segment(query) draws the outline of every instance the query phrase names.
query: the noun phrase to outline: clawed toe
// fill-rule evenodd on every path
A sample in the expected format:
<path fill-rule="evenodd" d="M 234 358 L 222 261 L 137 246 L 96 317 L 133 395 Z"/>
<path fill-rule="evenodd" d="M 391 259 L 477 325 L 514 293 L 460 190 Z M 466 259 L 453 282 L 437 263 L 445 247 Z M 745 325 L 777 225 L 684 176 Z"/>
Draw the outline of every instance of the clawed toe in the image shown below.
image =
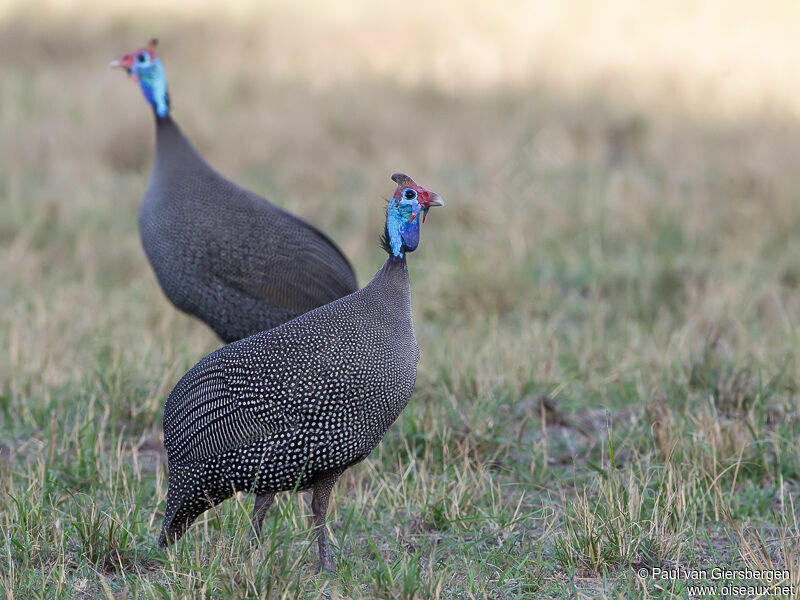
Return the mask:
<path fill-rule="evenodd" d="M 329 559 L 325 561 L 321 560 L 318 564 L 317 569 L 317 574 L 325 573 L 332 574 L 336 574 L 337 570 L 332 560 Z"/>

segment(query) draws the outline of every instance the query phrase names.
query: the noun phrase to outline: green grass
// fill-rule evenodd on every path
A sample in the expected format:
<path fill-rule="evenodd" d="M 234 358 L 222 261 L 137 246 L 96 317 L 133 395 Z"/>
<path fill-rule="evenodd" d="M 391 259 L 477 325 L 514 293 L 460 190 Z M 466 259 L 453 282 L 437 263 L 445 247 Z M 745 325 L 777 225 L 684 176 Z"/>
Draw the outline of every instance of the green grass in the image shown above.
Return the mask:
<path fill-rule="evenodd" d="M 162 296 L 139 244 L 135 215 L 147 181 L 152 153 L 150 117 L 135 86 L 103 68 L 111 58 L 147 38 L 152 24 L 134 10 L 125 19 L 83 0 L 91 20 L 55 12 L 41 24 L 23 10 L 0 15 L 0 49 L 15 48 L 19 60 L 0 59 L 0 381 L 0 598 L 663 598 L 686 597 L 686 581 L 641 580 L 639 568 L 786 568 L 800 591 L 800 327 L 799 131 L 788 104 L 735 105 L 727 82 L 704 101 L 690 76 L 677 79 L 681 93 L 667 111 L 654 98 L 662 80 L 642 78 L 643 96 L 627 105 L 614 85 L 601 85 L 584 62 L 586 86 L 567 90 L 549 76 L 519 80 L 516 63 L 468 78 L 471 54 L 436 46 L 448 69 L 412 76 L 429 58 L 420 48 L 381 47 L 374 64 L 356 61 L 352 73 L 342 65 L 369 54 L 359 44 L 393 28 L 369 11 L 338 14 L 329 57 L 311 51 L 322 30 L 317 17 L 273 6 L 269 26 L 221 18 L 219 31 L 209 27 L 214 9 L 203 8 L 194 21 L 172 13 L 158 26 L 176 117 L 212 165 L 328 231 L 352 259 L 363 284 L 383 263 L 377 239 L 391 172 L 402 169 L 443 196 L 448 206 L 431 213 L 410 263 L 415 326 L 422 354 L 414 399 L 369 459 L 345 473 L 334 489 L 328 524 L 339 574 L 318 576 L 306 497 L 283 494 L 268 514 L 260 547 L 246 541 L 251 498 L 231 499 L 208 513 L 166 554 L 156 547 L 168 483 L 160 431 L 164 399 L 180 376 L 219 343 L 202 324 L 178 313 Z M 496 13 L 486 26 L 499 46 L 524 39 L 510 15 Z M 449 32 L 474 37 L 475 17 L 458 13 Z M 439 6 L 409 17 L 423 23 Z M 573 30 L 558 43 L 572 49 Z"/>

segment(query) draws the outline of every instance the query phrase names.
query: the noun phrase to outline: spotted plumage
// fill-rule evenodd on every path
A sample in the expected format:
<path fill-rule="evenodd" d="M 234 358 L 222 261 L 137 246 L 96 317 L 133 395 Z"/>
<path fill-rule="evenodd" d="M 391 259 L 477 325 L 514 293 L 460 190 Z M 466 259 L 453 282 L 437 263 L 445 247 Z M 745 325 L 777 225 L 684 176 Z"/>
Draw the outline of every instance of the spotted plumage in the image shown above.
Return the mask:
<path fill-rule="evenodd" d="M 314 489 L 314 520 L 320 534 L 320 568 L 333 568 L 323 527 L 329 492 L 338 474 L 369 455 L 409 401 L 414 387 L 419 352 L 412 322 L 409 281 L 405 252 L 413 250 L 401 240 L 393 245 L 401 249 L 400 256 L 391 251 L 386 263 L 363 289 L 300 316 L 280 326 L 223 347 L 200 361 L 181 379 L 168 398 L 164 414 L 164 439 L 169 461 L 169 491 L 160 543 L 164 545 L 179 538 L 194 519 L 206 510 L 240 490 L 258 495 L 253 519 L 256 532 L 275 492 Z M 422 197 L 409 214 L 441 204 L 437 195 Z M 388 219 L 396 212 L 402 220 L 403 208 L 390 203 Z"/>
<path fill-rule="evenodd" d="M 147 100 L 152 105 L 156 120 L 156 156 L 150 182 L 139 211 L 139 228 L 143 247 L 165 294 L 176 307 L 204 321 L 227 343 L 276 326 L 310 310 L 357 290 L 356 279 L 348 260 L 327 236 L 309 224 L 222 177 L 207 164 L 184 135 L 171 116 L 165 73 L 153 43 L 114 61 L 111 65 L 125 68 L 138 81 Z"/>

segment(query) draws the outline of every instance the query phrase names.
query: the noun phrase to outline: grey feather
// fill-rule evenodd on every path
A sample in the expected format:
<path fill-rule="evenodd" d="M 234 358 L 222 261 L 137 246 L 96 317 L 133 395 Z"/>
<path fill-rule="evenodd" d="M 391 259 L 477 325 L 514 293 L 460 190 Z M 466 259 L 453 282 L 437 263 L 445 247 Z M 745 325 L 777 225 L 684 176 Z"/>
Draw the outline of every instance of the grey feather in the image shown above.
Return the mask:
<path fill-rule="evenodd" d="M 171 118 L 157 118 L 157 147 L 153 173 L 139 213 L 139 226 L 143 246 L 165 294 L 176 307 L 204 321 L 227 343 L 276 326 L 310 310 L 357 290 L 355 275 L 347 259 L 328 237 L 309 224 L 222 177 L 202 159 Z"/>
<path fill-rule="evenodd" d="M 169 486 L 166 512 L 160 540 L 162 545 L 178 539 L 198 515 L 240 490 L 261 495 L 319 485 L 323 493 L 328 493 L 336 475 L 369 455 L 409 401 L 414 388 L 419 353 L 412 321 L 408 272 L 405 259 L 390 257 L 368 285 L 356 292 L 304 314 L 280 326 L 223 347 L 200 361 L 181 379 L 167 400 L 164 417 L 164 439 L 169 461 Z"/>

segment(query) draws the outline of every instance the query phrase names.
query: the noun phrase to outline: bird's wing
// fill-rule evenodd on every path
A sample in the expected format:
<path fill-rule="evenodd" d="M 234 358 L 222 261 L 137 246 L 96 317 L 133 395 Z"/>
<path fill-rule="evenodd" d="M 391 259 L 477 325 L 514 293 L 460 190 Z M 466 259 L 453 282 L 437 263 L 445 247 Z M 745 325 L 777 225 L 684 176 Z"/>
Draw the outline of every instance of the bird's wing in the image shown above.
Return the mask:
<path fill-rule="evenodd" d="M 339 249 L 326 235 L 307 223 L 246 190 L 232 185 L 231 192 L 220 210 L 225 210 L 226 227 L 217 227 L 208 232 L 206 251 L 216 279 L 225 286 L 229 286 L 252 298 L 266 300 L 272 304 L 284 307 L 296 314 L 301 314 L 355 291 L 357 284 L 352 267 Z"/>
<path fill-rule="evenodd" d="M 166 403 L 164 415 L 164 442 L 171 462 L 178 464 L 200 460 L 239 448 L 264 437 L 294 428 L 304 419 L 304 405 L 312 400 L 309 394 L 312 389 L 319 391 L 320 381 L 331 376 L 330 365 L 335 364 L 340 353 L 337 347 L 345 337 L 327 325 L 338 311 L 347 309 L 338 305 L 349 298 L 343 298 L 283 325 L 228 345 L 207 356 L 186 373 L 172 391 Z"/>
<path fill-rule="evenodd" d="M 245 446 L 267 436 L 286 432 L 297 427 L 298 421 L 292 410 L 291 402 L 287 402 L 281 385 L 273 386 L 268 378 L 247 381 L 248 387 L 254 394 L 243 395 L 234 391 L 242 376 L 250 371 L 242 364 L 240 356 L 224 356 L 224 352 L 218 351 L 200 362 L 181 379 L 167 400 L 164 416 L 164 442 L 171 463 L 178 464 L 200 461 Z"/>
<path fill-rule="evenodd" d="M 377 334 L 375 304 L 364 299 L 368 289 L 362 290 L 306 313 L 282 325 L 225 346 L 202 360 L 183 377 L 168 398 L 164 416 L 165 445 L 171 462 L 181 463 L 200 460 L 245 446 L 267 436 L 290 435 L 291 430 L 310 425 L 323 413 L 335 415 L 341 411 L 358 412 L 368 399 L 365 392 L 379 388 L 385 378 L 379 366 L 387 361 L 392 350 L 391 337 Z"/>
<path fill-rule="evenodd" d="M 164 442 L 171 463 L 179 464 L 201 460 L 231 450 L 260 437 L 267 431 L 265 426 L 242 409 L 231 393 L 225 373 L 225 363 L 221 354 L 224 348 L 205 358 L 184 375 L 169 395 L 166 403 L 163 422 L 164 430 Z"/>

